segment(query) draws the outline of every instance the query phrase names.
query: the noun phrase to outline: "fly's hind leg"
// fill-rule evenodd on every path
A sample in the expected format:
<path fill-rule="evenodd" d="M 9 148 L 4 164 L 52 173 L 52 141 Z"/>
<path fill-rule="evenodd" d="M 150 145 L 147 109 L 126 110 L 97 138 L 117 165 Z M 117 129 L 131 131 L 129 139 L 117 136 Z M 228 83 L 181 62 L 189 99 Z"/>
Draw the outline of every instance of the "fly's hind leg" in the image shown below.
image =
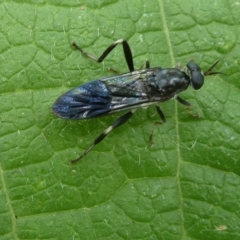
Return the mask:
<path fill-rule="evenodd" d="M 84 156 L 85 156 L 98 144 L 115 128 L 120 126 L 129 120 L 132 115 L 134 114 L 135 110 L 136 109 L 133 109 L 117 119 L 114 123 L 102 132 L 94 141 L 83 153 L 83 154 L 79 156 L 79 157 L 75 159 L 70 161 L 70 164 L 74 164 L 81 160 Z"/>
<path fill-rule="evenodd" d="M 102 54 L 99 58 L 97 58 L 93 56 L 86 52 L 82 49 L 74 42 L 72 43 L 72 47 L 73 46 L 77 49 L 84 55 L 89 58 L 99 63 L 103 61 L 107 56 L 117 45 L 121 43 L 123 45 L 123 49 L 125 58 L 126 61 L 130 72 L 134 71 L 134 67 L 132 53 L 130 47 L 128 43 L 125 39 L 119 39 L 110 45 Z"/>

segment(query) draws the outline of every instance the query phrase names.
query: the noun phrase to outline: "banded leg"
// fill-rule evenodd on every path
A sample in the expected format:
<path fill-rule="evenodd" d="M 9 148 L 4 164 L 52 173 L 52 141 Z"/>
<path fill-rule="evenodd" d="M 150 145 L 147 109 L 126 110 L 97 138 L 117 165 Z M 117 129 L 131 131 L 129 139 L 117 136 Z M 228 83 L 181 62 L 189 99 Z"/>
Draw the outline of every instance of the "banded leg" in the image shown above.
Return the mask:
<path fill-rule="evenodd" d="M 73 46 L 77 49 L 84 55 L 89 58 L 99 63 L 103 61 L 107 56 L 118 44 L 122 43 L 123 47 L 124 54 L 125 58 L 126 61 L 130 72 L 134 71 L 134 67 L 132 53 L 130 47 L 128 43 L 125 39 L 119 39 L 109 46 L 102 54 L 99 58 L 97 58 L 89 54 L 83 50 L 74 42 L 72 43 L 72 47 Z"/>
<path fill-rule="evenodd" d="M 135 109 L 133 109 L 117 119 L 115 122 L 101 133 L 88 148 L 88 149 L 85 150 L 84 153 L 77 158 L 73 160 L 70 161 L 71 164 L 77 163 L 80 160 L 90 152 L 93 148 L 95 146 L 99 143 L 115 128 L 120 126 L 126 122 L 128 121 L 135 111 Z"/>

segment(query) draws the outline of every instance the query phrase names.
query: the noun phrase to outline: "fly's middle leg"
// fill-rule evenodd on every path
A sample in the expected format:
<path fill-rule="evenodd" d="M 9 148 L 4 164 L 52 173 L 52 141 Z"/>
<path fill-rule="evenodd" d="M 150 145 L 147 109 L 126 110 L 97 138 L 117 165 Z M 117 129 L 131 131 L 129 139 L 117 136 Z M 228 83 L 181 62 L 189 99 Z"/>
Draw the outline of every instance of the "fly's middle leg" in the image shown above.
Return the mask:
<path fill-rule="evenodd" d="M 155 107 L 159 115 L 163 122 L 166 122 L 166 118 L 165 118 L 164 114 L 161 109 L 158 105 L 155 105 Z"/>

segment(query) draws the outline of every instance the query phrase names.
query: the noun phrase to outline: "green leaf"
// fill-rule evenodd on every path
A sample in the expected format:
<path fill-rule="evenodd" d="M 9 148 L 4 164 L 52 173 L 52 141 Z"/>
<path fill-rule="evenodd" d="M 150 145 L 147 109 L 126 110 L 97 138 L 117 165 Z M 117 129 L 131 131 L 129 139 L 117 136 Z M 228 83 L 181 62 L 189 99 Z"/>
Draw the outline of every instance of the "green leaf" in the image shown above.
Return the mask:
<path fill-rule="evenodd" d="M 93 0 L 89 1 L 0 1 L 1 32 L 0 51 L 0 147 L 1 151 L 0 164 L 0 239 L 152 239 L 239 239 L 240 233 L 240 139 L 240 70 L 239 66 L 240 52 L 240 4 L 236 1 L 140 1 Z M 111 67 L 121 72 L 127 71 L 121 46 L 117 47 L 101 65 L 84 57 L 71 47 L 71 41 L 75 42 L 92 55 L 99 56 L 114 40 L 126 38 L 133 50 L 135 67 L 140 67 L 148 58 L 153 66 L 172 67 L 178 64 L 185 65 L 191 58 L 205 70 L 218 59 L 222 59 L 215 69 L 226 74 L 207 77 L 203 88 L 198 92 L 190 88 L 179 95 L 195 107 L 188 111 L 174 100 L 163 103 L 161 107 L 168 121 L 163 125 L 153 124 L 160 119 L 153 107 L 138 110 L 128 123 L 115 130 L 77 165 L 72 166 L 67 163 L 81 154 L 105 128 L 109 126 L 122 113 L 85 121 L 67 121 L 58 118 L 51 113 L 51 107 L 58 96 L 70 89 L 93 79 L 112 75 L 106 68 Z M 153 144 L 149 144 L 149 137 L 154 127 Z"/>

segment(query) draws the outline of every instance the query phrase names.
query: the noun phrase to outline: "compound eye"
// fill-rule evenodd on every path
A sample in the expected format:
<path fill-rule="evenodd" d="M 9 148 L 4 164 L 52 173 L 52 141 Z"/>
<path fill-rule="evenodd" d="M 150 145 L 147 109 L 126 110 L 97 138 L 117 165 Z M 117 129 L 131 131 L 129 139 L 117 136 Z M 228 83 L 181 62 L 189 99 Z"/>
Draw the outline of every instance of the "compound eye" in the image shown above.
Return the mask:
<path fill-rule="evenodd" d="M 202 72 L 200 67 L 196 64 L 193 62 L 189 62 L 187 65 L 188 71 L 189 69 L 190 80 L 192 85 L 195 90 L 197 90 L 201 88 L 204 82 L 204 76 Z"/>

